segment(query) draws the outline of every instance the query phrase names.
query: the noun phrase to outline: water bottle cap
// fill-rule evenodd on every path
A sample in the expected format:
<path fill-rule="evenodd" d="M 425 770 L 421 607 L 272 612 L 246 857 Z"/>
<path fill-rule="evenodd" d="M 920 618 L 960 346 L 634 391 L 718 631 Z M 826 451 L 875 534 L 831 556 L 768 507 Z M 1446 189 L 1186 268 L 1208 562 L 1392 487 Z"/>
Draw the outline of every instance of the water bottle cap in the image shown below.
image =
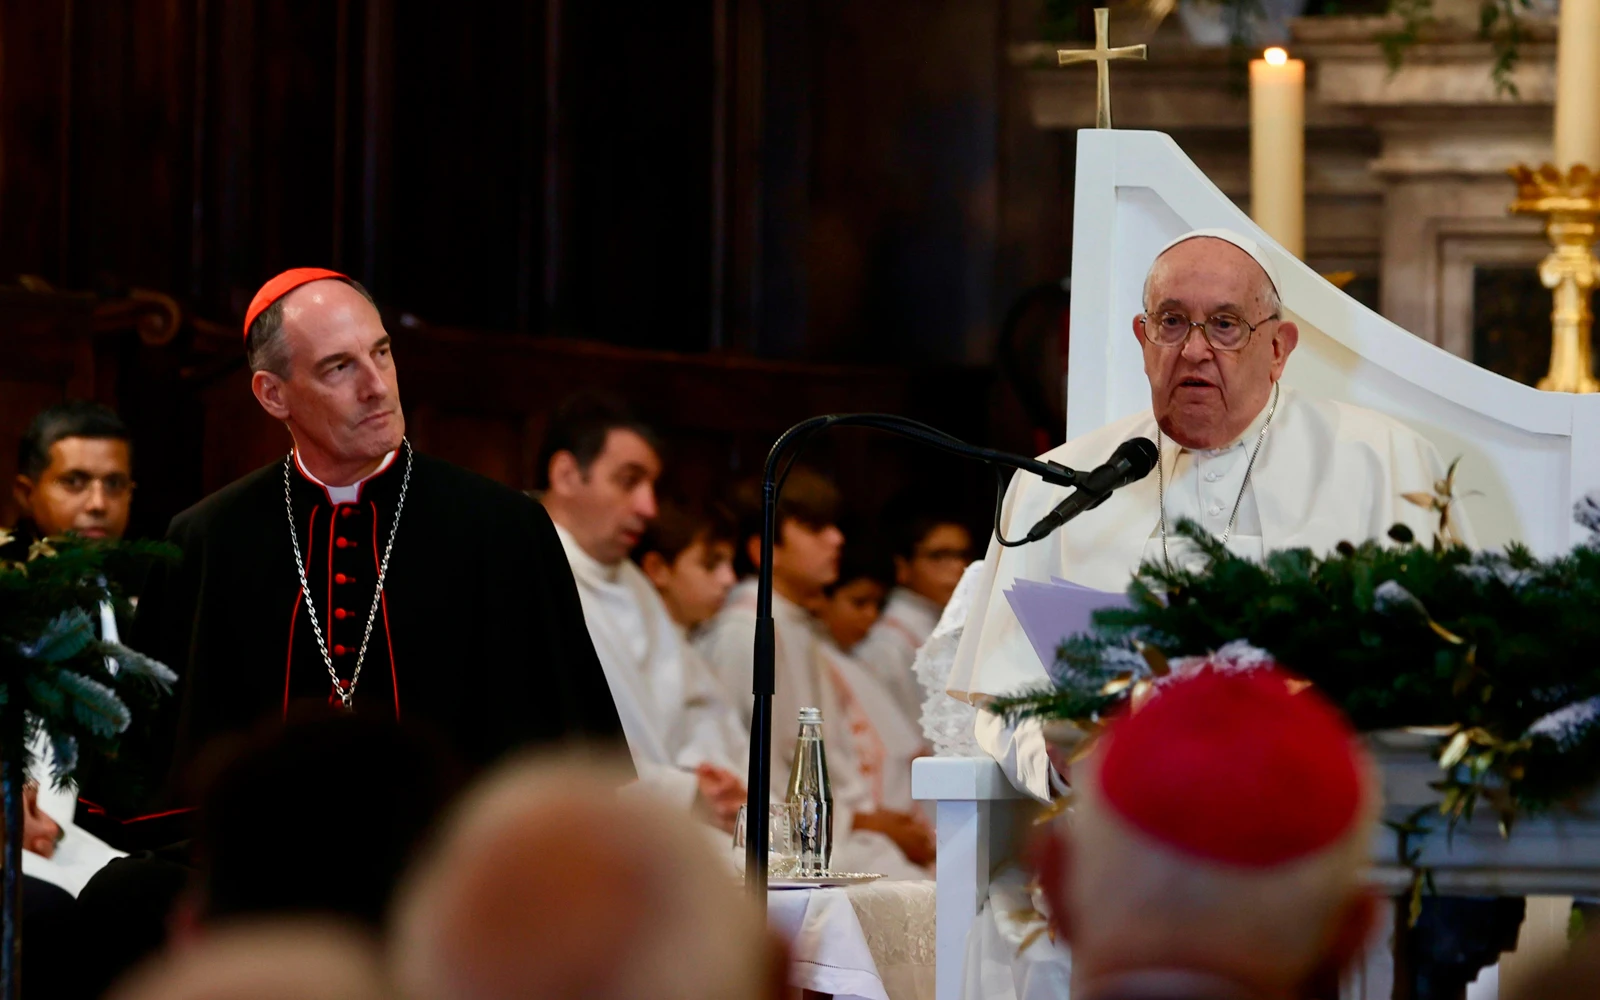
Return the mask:
<path fill-rule="evenodd" d="M 822 723 L 822 714 L 820 708 L 814 707 L 803 707 L 799 710 L 798 717 L 799 723 L 803 724 L 812 723 Z"/>

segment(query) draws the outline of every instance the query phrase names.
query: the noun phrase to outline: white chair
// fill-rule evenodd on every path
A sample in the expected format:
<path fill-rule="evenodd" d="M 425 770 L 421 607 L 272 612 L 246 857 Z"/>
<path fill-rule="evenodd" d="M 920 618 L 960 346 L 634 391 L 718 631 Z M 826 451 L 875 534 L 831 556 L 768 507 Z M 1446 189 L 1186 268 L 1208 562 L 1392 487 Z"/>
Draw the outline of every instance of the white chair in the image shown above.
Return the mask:
<path fill-rule="evenodd" d="M 1570 520 L 1574 501 L 1600 485 L 1600 397 L 1544 393 L 1489 372 L 1417 338 L 1335 288 L 1263 233 L 1161 132 L 1092 129 L 1079 132 L 1074 213 L 1070 356 L 1067 380 L 1067 434 L 1072 438 L 1149 406 L 1149 391 L 1131 321 L 1140 309 L 1143 278 L 1158 249 L 1187 230 L 1220 226 L 1252 235 L 1277 261 L 1285 310 L 1299 323 L 1302 337 L 1284 379 L 1303 391 L 1390 413 L 1431 438 L 1446 461 L 1462 456 L 1457 488 L 1482 492 L 1466 502 L 1480 546 L 1495 547 L 1518 539 L 1543 556 L 1567 550 L 1583 533 Z M 1013 857 L 1018 796 L 991 759 L 935 758 L 917 761 L 912 779 L 916 798 L 936 801 L 938 832 L 938 1000 L 959 1000 L 968 932 L 988 893 L 989 874 Z M 1382 996 L 1382 959 L 1346 989 L 1347 995 Z M 1576 891 L 1593 883 L 1593 872 L 1543 883 L 1545 891 Z M 1378 856 L 1392 858 L 1392 842 L 1386 841 Z M 1528 336 L 1543 339 L 1549 332 L 1534 328 Z M 1571 872 L 1575 855 L 1561 862 Z"/>

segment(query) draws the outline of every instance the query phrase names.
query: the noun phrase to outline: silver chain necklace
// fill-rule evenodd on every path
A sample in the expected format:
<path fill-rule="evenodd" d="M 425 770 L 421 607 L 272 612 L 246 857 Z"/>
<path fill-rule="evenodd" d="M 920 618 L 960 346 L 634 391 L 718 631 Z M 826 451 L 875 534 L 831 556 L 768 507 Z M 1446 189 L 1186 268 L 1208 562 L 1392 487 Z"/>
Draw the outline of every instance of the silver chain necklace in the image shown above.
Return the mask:
<path fill-rule="evenodd" d="M 1225 546 L 1236 527 L 1244 493 L 1249 487 L 1254 466 L 1278 405 L 1281 386 L 1275 383 L 1270 407 L 1249 459 L 1242 484 L 1221 542 Z M 1164 561 L 1170 568 L 1171 562 L 1168 547 L 1168 531 L 1164 499 L 1164 462 L 1158 458 L 1157 466 L 1158 476 L 1158 501 L 1160 505 L 1160 534 Z M 1164 438 L 1158 424 L 1158 452 Z"/>
<path fill-rule="evenodd" d="M 400 493 L 389 537 L 382 558 L 374 595 L 352 677 L 347 684 L 340 678 L 331 658 L 328 645 L 322 631 L 309 586 L 294 519 L 291 486 L 291 476 L 294 459 L 293 450 L 286 457 L 284 465 L 284 493 L 295 566 L 308 613 L 319 649 L 334 688 L 346 710 L 351 708 L 377 614 L 381 604 L 386 576 L 398 527 L 405 503 L 412 469 L 412 450 L 408 439 L 402 438 L 407 456 Z"/>

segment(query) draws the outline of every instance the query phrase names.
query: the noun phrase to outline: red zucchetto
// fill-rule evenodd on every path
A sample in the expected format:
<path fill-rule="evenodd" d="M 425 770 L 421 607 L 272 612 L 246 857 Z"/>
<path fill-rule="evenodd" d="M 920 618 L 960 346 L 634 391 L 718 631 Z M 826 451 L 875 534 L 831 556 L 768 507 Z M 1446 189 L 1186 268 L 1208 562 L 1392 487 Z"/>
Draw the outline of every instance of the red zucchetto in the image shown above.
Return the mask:
<path fill-rule="evenodd" d="M 1108 807 L 1130 825 L 1170 849 L 1210 861 L 1245 868 L 1267 868 L 1313 855 L 1347 836 L 1363 812 L 1365 767 L 1355 734 L 1339 710 L 1319 694 L 1276 668 L 1235 671 L 1208 669 L 1165 685 L 1141 708 L 1115 722 L 1106 733 L 1098 775 L 1100 794 Z"/>
<path fill-rule="evenodd" d="M 244 337 L 248 339 L 251 326 L 260 313 L 294 289 L 311 282 L 326 279 L 351 280 L 345 275 L 336 271 L 320 268 L 294 268 L 282 272 L 265 283 L 258 291 L 250 302 L 244 321 Z"/>

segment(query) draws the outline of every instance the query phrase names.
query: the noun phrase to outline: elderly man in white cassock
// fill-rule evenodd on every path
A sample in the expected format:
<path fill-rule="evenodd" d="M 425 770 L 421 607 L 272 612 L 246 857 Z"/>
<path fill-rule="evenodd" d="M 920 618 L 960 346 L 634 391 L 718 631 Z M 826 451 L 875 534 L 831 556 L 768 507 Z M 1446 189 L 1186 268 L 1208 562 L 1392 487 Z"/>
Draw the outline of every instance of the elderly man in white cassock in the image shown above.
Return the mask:
<path fill-rule="evenodd" d="M 651 581 L 627 556 L 657 513 L 654 486 L 662 468 L 653 433 L 618 400 L 587 392 L 570 397 L 558 407 L 547 430 L 543 451 L 548 487 L 542 498 L 571 566 L 590 636 L 603 667 L 641 782 L 730 832 L 746 789 L 737 772 L 747 756 L 747 737 L 739 711 L 714 679 L 705 663 L 686 641 Z"/>
<path fill-rule="evenodd" d="M 1431 513 L 1402 499 L 1404 492 L 1429 492 L 1447 470 L 1430 441 L 1390 417 L 1347 404 L 1303 395 L 1281 383 L 1300 334 L 1283 311 L 1275 265 L 1252 239 L 1227 230 L 1197 230 L 1169 243 L 1154 259 L 1143 287 L 1143 311 L 1131 318 L 1131 335 L 1140 340 L 1152 407 L 1074 439 L 1042 457 L 1080 470 L 1098 467 L 1125 440 L 1142 436 L 1157 443 L 1160 457 L 1154 473 L 1117 491 L 1039 543 L 1009 549 L 992 543 L 947 685 L 952 695 L 975 703 L 1045 683 L 1046 673 L 1002 593 L 1017 579 L 1046 581 L 1055 576 L 1088 586 L 1121 593 L 1142 561 L 1190 561 L 1199 555 L 1174 529 L 1181 518 L 1193 519 L 1239 555 L 1258 560 L 1272 550 L 1304 547 L 1323 554 L 1341 543 L 1382 538 L 1392 525 L 1404 522 L 1419 538 L 1431 537 L 1437 526 Z M 975 735 L 1019 789 L 1046 800 L 1058 784 L 1037 722 L 1014 726 L 980 711 Z M 1069 491 L 1019 474 L 1005 499 L 1002 530 L 1008 539 L 1024 533 L 1063 500 Z M 1470 528 L 1457 512 L 1462 538 L 1471 544 Z"/>

